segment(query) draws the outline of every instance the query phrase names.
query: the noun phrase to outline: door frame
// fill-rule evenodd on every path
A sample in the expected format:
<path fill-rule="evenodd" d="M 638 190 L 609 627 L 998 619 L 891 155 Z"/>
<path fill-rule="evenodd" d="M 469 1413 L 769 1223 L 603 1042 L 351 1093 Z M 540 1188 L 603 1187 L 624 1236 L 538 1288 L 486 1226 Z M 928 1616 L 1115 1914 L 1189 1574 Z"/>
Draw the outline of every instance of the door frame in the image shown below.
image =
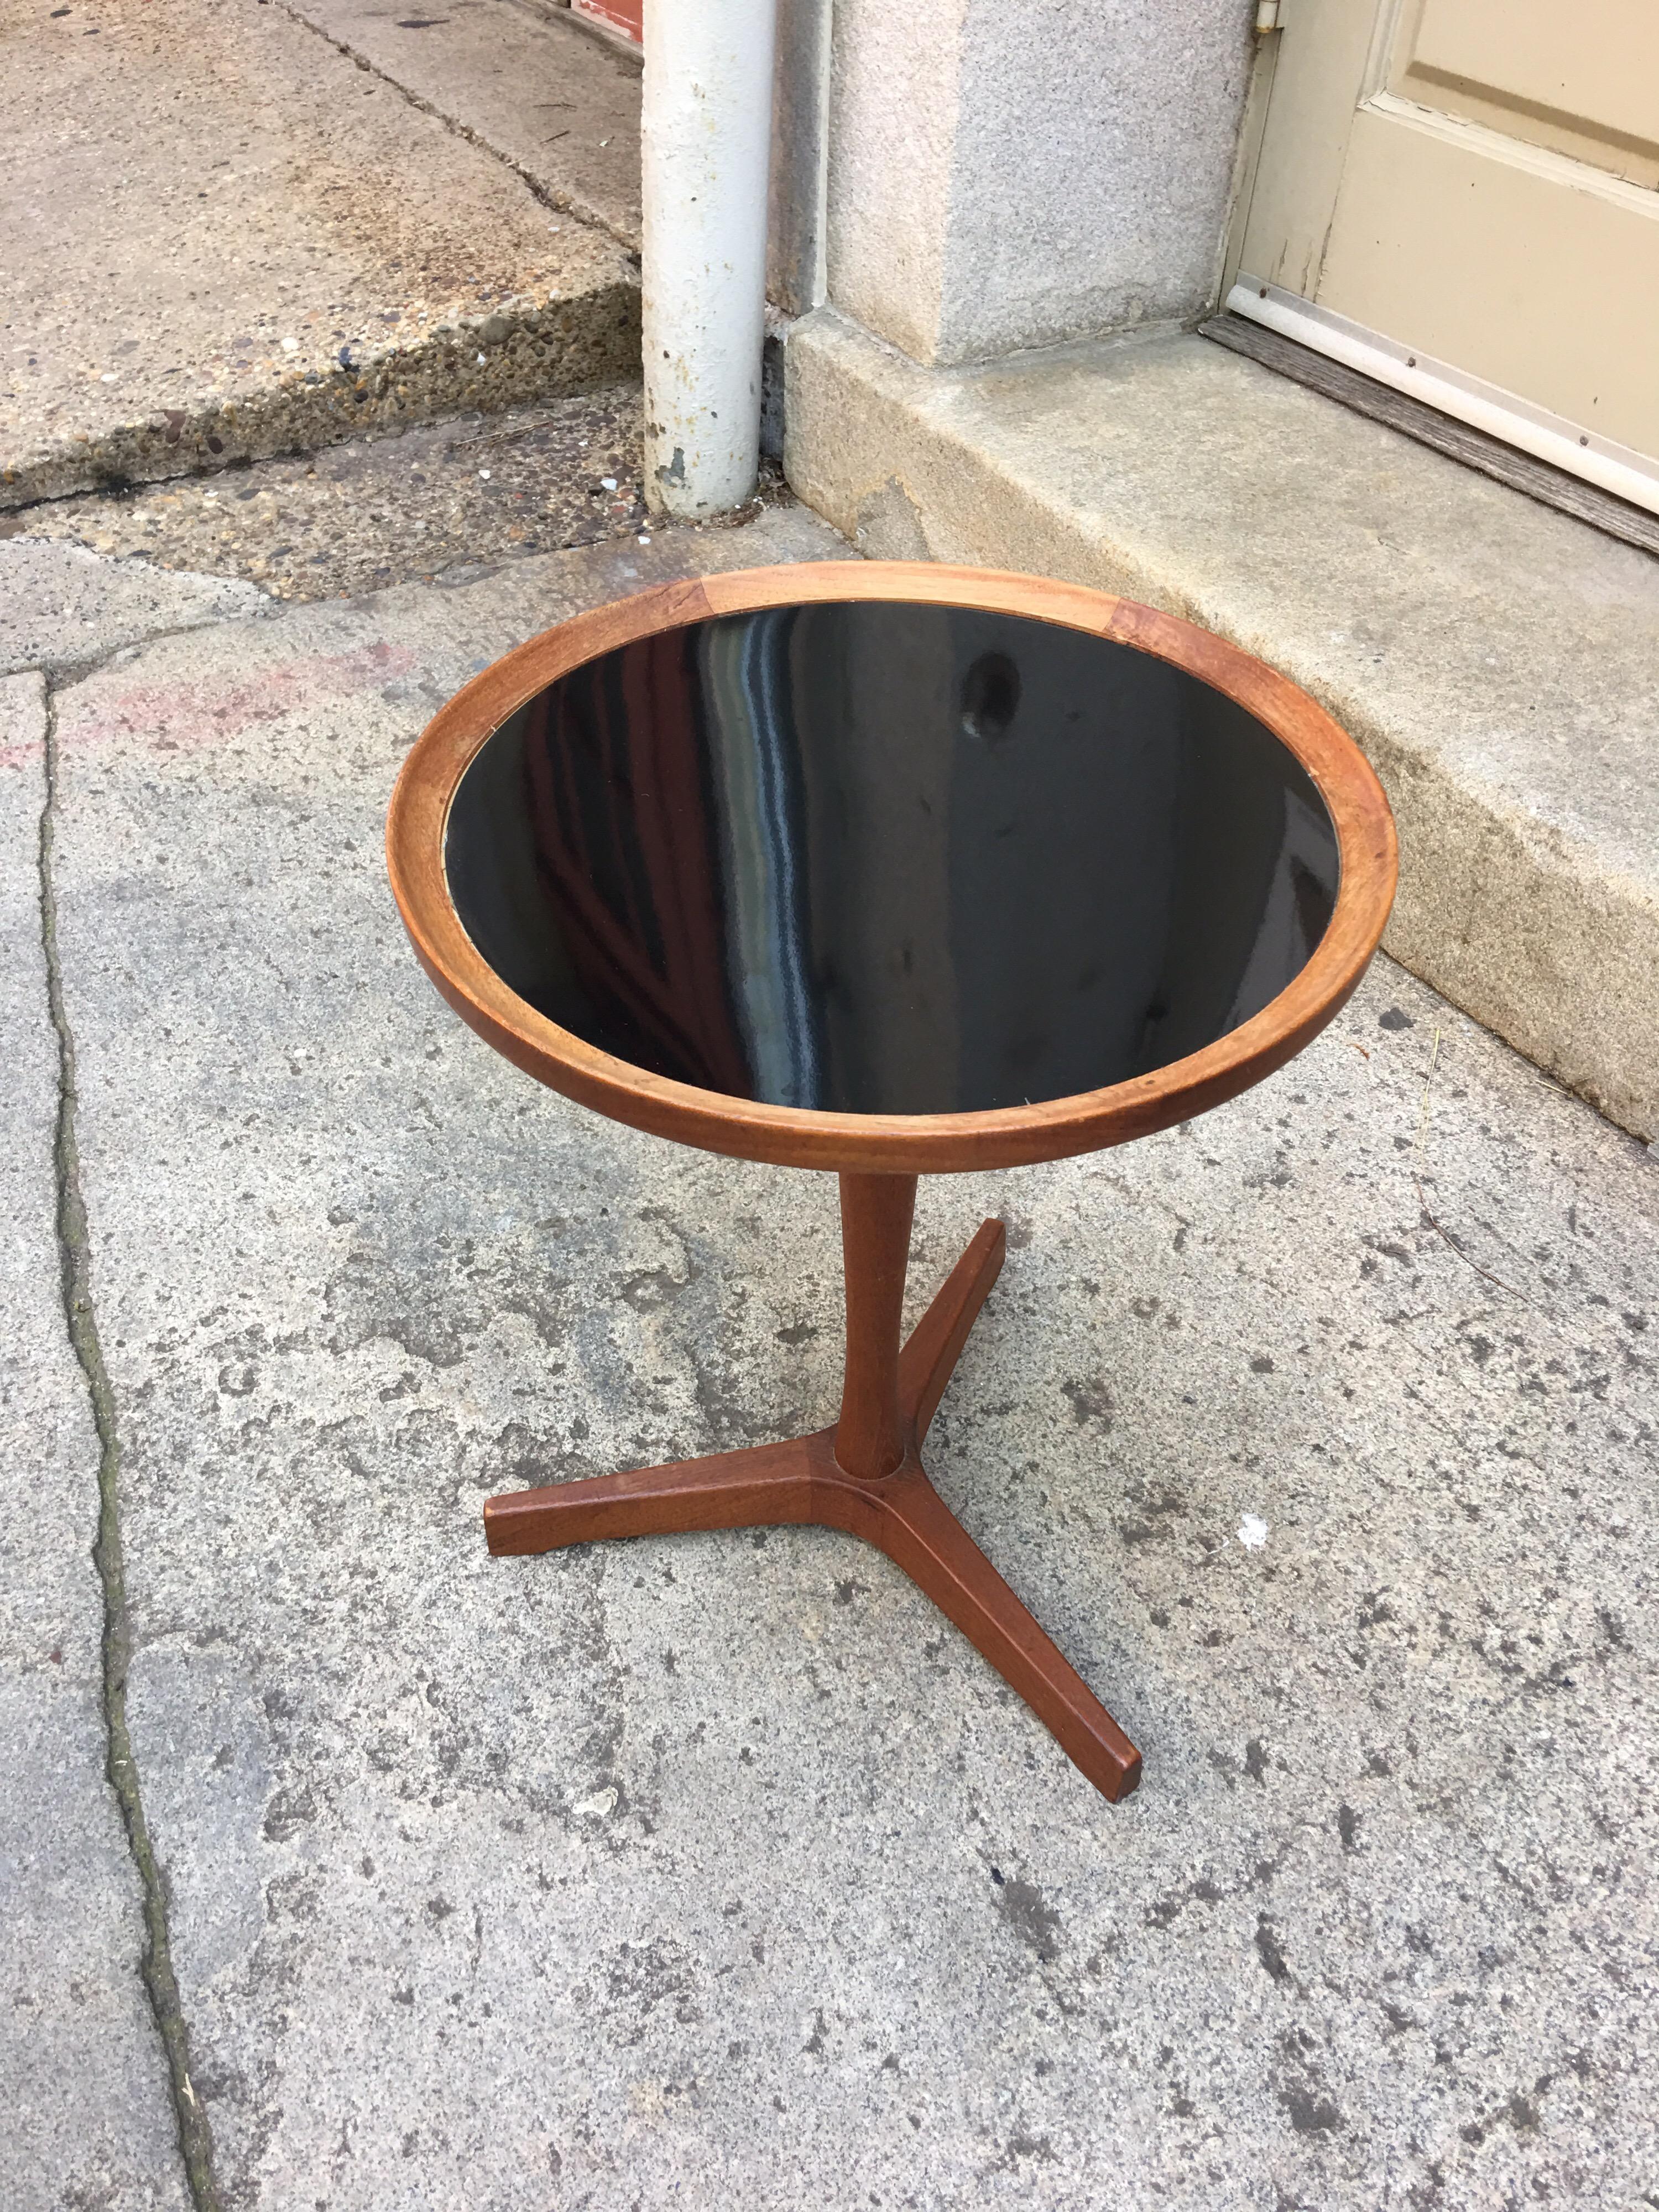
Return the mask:
<path fill-rule="evenodd" d="M 1221 299 L 1224 310 L 1248 319 L 1650 512 L 1659 513 L 1659 462 L 1510 391 L 1316 304 L 1325 252 L 1342 183 L 1354 118 L 1367 101 L 1432 131 L 1485 135 L 1486 126 L 1448 117 L 1387 92 L 1389 68 L 1407 0 L 1388 0 L 1376 9 L 1362 55 L 1338 11 L 1321 9 L 1315 0 L 1269 0 L 1258 12 L 1258 37 L 1242 132 L 1237 187 L 1224 258 Z M 1309 244 L 1304 295 L 1243 266 L 1244 242 L 1258 185 L 1286 28 L 1294 27 L 1316 43 L 1323 32 L 1329 51 L 1309 50 L 1306 66 L 1324 70 L 1352 91 L 1342 109 L 1340 129 L 1323 150 L 1327 185 L 1302 228 Z M 1571 157 L 1536 148 L 1537 165 L 1579 169 Z M 1652 198 L 1643 187 L 1607 179 L 1607 187 Z"/>

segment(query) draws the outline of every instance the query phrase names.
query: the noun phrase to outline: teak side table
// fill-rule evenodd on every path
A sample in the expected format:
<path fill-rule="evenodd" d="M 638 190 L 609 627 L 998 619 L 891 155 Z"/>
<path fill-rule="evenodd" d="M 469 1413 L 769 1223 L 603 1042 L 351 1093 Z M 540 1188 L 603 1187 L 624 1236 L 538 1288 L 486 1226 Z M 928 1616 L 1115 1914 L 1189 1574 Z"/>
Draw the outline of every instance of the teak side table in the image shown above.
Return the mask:
<path fill-rule="evenodd" d="M 764 569 L 665 586 L 574 618 L 504 657 L 443 708 L 415 745 L 396 787 L 386 832 L 392 886 L 419 959 L 452 1006 L 497 1049 L 538 1079 L 615 1120 L 712 1152 L 839 1174 L 846 1288 L 845 1384 L 835 1423 L 787 1442 L 493 1498 L 483 1517 L 492 1553 L 529 1553 L 606 1537 L 815 1522 L 864 1537 L 906 1571 L 1024 1698 L 1087 1778 L 1113 1802 L 1138 1784 L 1140 1754 L 942 1503 L 920 1456 L 931 1419 L 1005 1257 L 1003 1224 L 987 1220 L 906 1342 L 900 1324 L 918 1175 L 1042 1163 L 1156 1132 L 1228 1099 L 1288 1061 L 1346 1003 L 1379 942 L 1395 885 L 1396 842 L 1384 794 L 1359 751 L 1316 702 L 1262 663 L 1187 623 L 1076 586 L 921 564 L 866 562 Z"/>

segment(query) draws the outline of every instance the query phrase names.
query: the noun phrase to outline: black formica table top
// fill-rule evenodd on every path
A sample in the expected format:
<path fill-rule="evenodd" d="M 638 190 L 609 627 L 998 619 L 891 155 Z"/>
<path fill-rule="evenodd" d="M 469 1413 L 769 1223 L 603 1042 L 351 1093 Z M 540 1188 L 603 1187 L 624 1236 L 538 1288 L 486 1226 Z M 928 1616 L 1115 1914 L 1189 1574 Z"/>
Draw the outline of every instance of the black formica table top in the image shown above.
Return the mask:
<path fill-rule="evenodd" d="M 1338 839 L 1316 786 L 1289 750 L 1253 715 L 1198 678 L 1134 647 L 1025 617 L 913 603 L 819 602 L 711 618 L 621 646 L 550 684 L 489 735 L 459 784 L 445 830 L 445 872 L 457 913 L 477 951 L 513 992 L 577 1037 L 642 1069 L 735 1097 L 850 1113 L 933 1115 L 1040 1103 L 1143 1075 L 1195 1052 L 1260 1012 L 1304 967 L 1326 929 L 1338 891 Z"/>

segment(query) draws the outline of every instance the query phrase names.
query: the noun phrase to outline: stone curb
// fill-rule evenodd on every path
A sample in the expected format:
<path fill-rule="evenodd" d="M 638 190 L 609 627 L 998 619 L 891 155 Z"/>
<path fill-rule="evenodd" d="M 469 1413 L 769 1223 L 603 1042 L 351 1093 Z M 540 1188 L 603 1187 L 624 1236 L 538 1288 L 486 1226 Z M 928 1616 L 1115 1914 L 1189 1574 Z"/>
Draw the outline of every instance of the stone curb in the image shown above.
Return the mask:
<path fill-rule="evenodd" d="M 629 271 L 601 279 L 573 296 L 518 303 L 436 327 L 410 344 L 342 349 L 347 358 L 326 369 L 295 368 L 271 387 L 234 396 L 207 395 L 191 407 L 162 410 L 110 429 L 47 443 L 0 470 L 0 512 L 78 492 L 175 477 L 235 462 L 317 448 L 470 410 L 489 412 L 562 396 L 639 373 L 640 302 L 638 279 Z"/>

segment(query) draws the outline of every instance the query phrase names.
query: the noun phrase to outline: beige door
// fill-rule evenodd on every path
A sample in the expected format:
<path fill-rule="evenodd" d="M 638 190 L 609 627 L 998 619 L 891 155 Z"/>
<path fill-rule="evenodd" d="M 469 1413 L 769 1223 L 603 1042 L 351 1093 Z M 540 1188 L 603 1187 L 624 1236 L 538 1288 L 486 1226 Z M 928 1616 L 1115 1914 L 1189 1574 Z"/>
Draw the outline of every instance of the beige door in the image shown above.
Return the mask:
<path fill-rule="evenodd" d="M 1257 95 L 1265 105 L 1259 157 L 1234 239 L 1229 305 L 1646 506 L 1659 508 L 1659 0 L 1282 0 Z"/>

